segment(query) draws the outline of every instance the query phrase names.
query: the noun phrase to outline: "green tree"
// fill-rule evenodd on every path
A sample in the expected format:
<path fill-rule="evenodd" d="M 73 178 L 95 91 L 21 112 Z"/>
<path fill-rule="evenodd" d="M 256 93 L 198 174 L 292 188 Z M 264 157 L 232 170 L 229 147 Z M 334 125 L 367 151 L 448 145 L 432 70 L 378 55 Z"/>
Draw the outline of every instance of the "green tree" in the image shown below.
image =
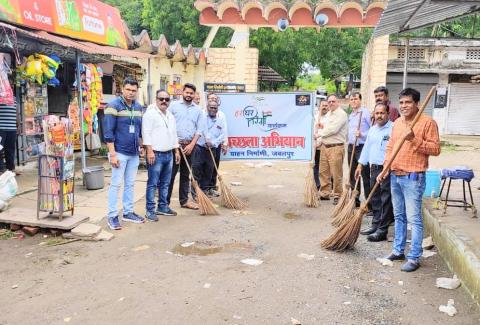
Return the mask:
<path fill-rule="evenodd" d="M 133 35 L 139 34 L 144 28 L 141 17 L 141 13 L 143 12 L 143 0 L 127 0 L 129 1 L 121 0 L 104 0 L 102 1 L 118 8 L 122 17 L 125 21 Z"/>

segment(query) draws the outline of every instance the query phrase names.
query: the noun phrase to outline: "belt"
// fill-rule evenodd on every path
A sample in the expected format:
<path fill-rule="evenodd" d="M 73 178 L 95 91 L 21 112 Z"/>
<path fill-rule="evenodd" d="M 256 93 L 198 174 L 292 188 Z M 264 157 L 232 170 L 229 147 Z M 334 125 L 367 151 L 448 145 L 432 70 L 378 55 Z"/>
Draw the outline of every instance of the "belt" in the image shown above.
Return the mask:
<path fill-rule="evenodd" d="M 415 174 L 420 175 L 426 173 L 424 172 L 413 172 L 397 171 L 392 171 L 392 173 L 396 176 L 410 176 Z"/>
<path fill-rule="evenodd" d="M 383 165 L 381 165 L 371 164 L 370 167 L 372 169 L 378 169 L 376 170 L 380 169 L 383 169 Z"/>
<path fill-rule="evenodd" d="M 339 146 L 343 146 L 345 144 L 343 143 L 339 143 L 335 144 L 322 144 L 327 148 L 335 147 Z"/>
<path fill-rule="evenodd" d="M 179 141 L 179 144 L 184 145 L 189 145 L 190 144 L 192 140 L 182 140 L 184 141 Z"/>

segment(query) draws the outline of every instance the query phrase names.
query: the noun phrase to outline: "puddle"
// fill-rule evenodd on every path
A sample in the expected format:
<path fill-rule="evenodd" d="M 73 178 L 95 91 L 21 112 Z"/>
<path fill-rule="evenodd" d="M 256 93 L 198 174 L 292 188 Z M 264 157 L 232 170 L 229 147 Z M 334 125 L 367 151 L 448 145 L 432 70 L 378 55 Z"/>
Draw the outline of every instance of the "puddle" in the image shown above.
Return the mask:
<path fill-rule="evenodd" d="M 300 215 L 295 213 L 289 212 L 287 212 L 283 214 L 283 217 L 290 220 L 294 220 L 300 218 Z"/>
<path fill-rule="evenodd" d="M 248 250 L 253 248 L 252 245 L 239 242 L 228 243 L 223 245 L 221 245 L 208 241 L 204 241 L 200 242 L 194 242 L 194 244 L 186 246 L 184 243 L 177 244 L 172 250 L 173 253 L 183 255 L 187 255 L 204 256 L 211 255 L 226 251 L 233 250 Z"/>

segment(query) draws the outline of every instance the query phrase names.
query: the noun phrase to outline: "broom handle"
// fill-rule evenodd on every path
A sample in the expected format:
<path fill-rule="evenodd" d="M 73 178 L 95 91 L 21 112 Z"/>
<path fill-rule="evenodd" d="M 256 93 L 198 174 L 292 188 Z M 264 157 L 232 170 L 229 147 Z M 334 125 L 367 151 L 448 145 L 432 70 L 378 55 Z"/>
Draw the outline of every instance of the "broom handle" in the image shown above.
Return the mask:
<path fill-rule="evenodd" d="M 218 169 L 215 162 L 215 156 L 214 158 L 213 153 L 210 147 L 207 146 L 208 149 L 214 165 L 215 169 L 217 173 L 217 177 L 219 176 Z"/>
<path fill-rule="evenodd" d="M 183 158 L 184 159 L 188 169 L 190 173 L 191 178 L 194 179 L 192 170 L 186 158 L 186 156 L 184 152 L 183 153 L 183 148 L 179 148 L 181 149 L 178 151 L 180 151 Z M 193 154 L 193 151 L 192 152 Z"/>
<path fill-rule="evenodd" d="M 413 128 L 420 118 L 422 114 L 433 94 L 436 88 L 437 87 L 433 86 L 427 95 L 420 107 L 414 119 L 410 125 L 410 128 L 414 129 Z M 398 153 L 406 140 L 405 135 L 396 146 L 392 155 L 392 157 L 386 166 L 385 165 L 381 174 L 390 169 L 391 166 Z M 372 188 L 368 197 L 364 203 L 364 207 L 369 203 L 374 193 L 380 184 L 377 180 L 373 188 Z"/>

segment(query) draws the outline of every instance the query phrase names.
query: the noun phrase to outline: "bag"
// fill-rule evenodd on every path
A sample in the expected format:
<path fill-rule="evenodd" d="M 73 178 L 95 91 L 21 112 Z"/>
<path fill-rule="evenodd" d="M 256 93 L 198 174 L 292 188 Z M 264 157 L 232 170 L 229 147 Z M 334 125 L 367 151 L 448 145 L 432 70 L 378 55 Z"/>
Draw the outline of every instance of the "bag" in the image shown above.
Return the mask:
<path fill-rule="evenodd" d="M 16 196 L 18 190 L 18 186 L 15 177 L 15 172 L 7 171 L 0 176 L 0 210 L 4 209 L 8 206 L 8 202 L 14 197 Z"/>
<path fill-rule="evenodd" d="M 85 136 L 87 148 L 89 150 L 97 150 L 101 148 L 101 143 L 99 135 L 95 133 L 91 133 L 93 134 L 87 134 L 86 138 Z"/>

